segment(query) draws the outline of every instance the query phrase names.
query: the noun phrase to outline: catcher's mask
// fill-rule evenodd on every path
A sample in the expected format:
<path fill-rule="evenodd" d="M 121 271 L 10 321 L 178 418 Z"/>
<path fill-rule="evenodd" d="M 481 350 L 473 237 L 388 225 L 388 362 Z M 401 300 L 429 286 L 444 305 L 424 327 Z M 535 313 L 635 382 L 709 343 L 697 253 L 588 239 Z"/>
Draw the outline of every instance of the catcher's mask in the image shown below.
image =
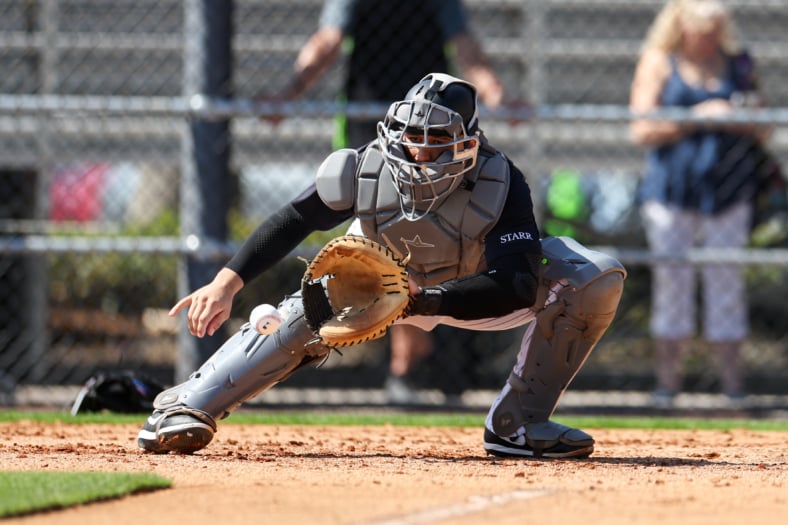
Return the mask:
<path fill-rule="evenodd" d="M 410 90 L 403 101 L 396 102 L 391 105 L 383 121 L 378 123 L 378 139 L 386 164 L 394 179 L 403 213 L 408 220 L 416 220 L 424 216 L 460 185 L 464 175 L 475 167 L 480 140 L 478 130 L 477 93 L 473 85 L 446 74 L 433 73 L 425 77 Z"/>

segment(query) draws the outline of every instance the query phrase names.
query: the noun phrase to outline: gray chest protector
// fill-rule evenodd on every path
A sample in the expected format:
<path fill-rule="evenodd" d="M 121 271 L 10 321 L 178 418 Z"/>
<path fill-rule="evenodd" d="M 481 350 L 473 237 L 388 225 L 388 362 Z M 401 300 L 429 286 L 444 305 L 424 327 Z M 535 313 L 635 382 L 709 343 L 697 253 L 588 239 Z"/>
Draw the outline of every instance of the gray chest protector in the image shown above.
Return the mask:
<path fill-rule="evenodd" d="M 318 172 L 317 188 L 321 198 L 330 208 L 345 209 L 353 203 L 365 236 L 387 245 L 403 256 L 410 254 L 409 273 L 420 285 L 431 285 L 484 270 L 486 266 L 484 255 L 484 241 L 487 234 L 497 222 L 503 209 L 509 186 L 509 164 L 501 153 L 490 150 L 480 151 L 477 167 L 468 174 L 460 187 L 448 196 L 439 206 L 418 221 L 410 221 L 403 214 L 393 178 L 379 151 L 371 146 L 358 158 L 355 150 L 339 150 L 329 157 Z"/>

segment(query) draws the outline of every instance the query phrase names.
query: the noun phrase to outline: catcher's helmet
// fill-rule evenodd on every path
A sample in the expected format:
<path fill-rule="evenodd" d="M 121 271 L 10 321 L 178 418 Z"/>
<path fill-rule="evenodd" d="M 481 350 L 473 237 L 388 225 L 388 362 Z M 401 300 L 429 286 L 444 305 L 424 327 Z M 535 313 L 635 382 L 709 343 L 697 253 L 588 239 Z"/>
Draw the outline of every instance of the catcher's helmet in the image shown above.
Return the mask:
<path fill-rule="evenodd" d="M 391 105 L 383 121 L 378 123 L 378 140 L 386 163 L 392 175 L 399 194 L 403 212 L 408 219 L 415 220 L 423 216 L 459 186 L 465 173 L 473 169 L 476 163 L 480 140 L 478 134 L 477 92 L 472 84 L 446 74 L 434 73 L 428 75 L 411 88 L 403 101 L 396 102 Z M 416 159 L 413 153 L 414 149 L 432 153 Z"/>

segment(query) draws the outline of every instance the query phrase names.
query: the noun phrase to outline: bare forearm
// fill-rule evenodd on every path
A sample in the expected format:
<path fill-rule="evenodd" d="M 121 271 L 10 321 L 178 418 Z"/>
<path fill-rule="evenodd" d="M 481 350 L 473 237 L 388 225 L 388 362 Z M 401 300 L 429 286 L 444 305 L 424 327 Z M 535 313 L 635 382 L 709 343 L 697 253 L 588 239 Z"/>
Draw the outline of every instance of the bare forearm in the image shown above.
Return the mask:
<path fill-rule="evenodd" d="M 672 121 L 657 121 L 637 120 L 632 122 L 630 129 L 630 134 L 634 143 L 646 146 L 656 146 L 676 142 L 692 131 L 690 125 Z"/>
<path fill-rule="evenodd" d="M 293 66 L 293 77 L 284 92 L 283 98 L 290 100 L 298 98 L 304 94 L 316 81 L 324 75 L 327 70 L 336 60 L 341 49 L 342 35 L 341 31 L 335 28 L 323 28 L 311 36 L 300 52 Z"/>
<path fill-rule="evenodd" d="M 476 86 L 480 98 L 485 105 L 492 108 L 499 106 L 503 102 L 504 90 L 497 76 L 490 66 L 486 57 L 477 40 L 469 34 L 461 34 L 452 40 L 455 50 L 457 60 L 467 80 Z"/>

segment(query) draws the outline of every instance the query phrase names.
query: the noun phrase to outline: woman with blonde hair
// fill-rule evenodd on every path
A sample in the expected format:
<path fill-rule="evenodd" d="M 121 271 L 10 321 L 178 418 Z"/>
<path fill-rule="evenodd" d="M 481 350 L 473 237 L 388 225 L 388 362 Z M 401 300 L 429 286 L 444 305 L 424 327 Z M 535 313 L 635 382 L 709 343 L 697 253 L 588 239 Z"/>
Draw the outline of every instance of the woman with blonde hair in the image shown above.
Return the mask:
<path fill-rule="evenodd" d="M 756 97 L 752 62 L 740 45 L 731 12 L 717 0 L 669 0 L 656 17 L 645 39 L 631 88 L 630 105 L 633 112 L 640 116 L 668 106 L 685 108 L 696 119 L 672 120 L 637 118 L 630 123 L 633 142 L 647 147 L 645 171 L 640 194 L 642 216 L 649 244 L 655 255 L 682 255 L 694 246 L 713 248 L 740 248 L 748 243 L 751 211 L 749 200 L 754 190 L 754 165 L 741 161 L 735 170 L 721 169 L 722 160 L 733 144 L 753 138 L 760 131 L 752 126 L 714 122 L 713 118 L 729 116 L 741 100 Z M 659 262 L 653 266 L 651 334 L 655 338 L 657 387 L 655 401 L 669 406 L 681 388 L 681 361 L 696 330 L 696 271 L 688 262 Z M 716 355 L 723 392 L 737 403 L 744 395 L 739 352 L 749 329 L 744 283 L 740 267 L 732 264 L 706 264 L 700 271 L 703 288 L 703 335 Z"/>

